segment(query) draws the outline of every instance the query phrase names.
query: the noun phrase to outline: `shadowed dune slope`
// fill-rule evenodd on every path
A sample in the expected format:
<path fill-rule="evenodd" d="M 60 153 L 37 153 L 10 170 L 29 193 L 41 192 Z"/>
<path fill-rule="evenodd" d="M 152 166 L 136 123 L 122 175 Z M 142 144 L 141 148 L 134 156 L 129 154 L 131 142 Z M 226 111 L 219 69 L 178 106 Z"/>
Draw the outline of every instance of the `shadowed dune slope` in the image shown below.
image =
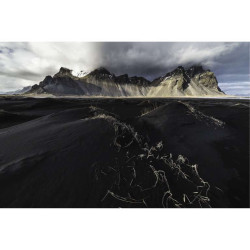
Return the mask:
<path fill-rule="evenodd" d="M 64 111 L 54 115 L 50 115 L 0 131 L 1 166 L 0 171 L 1 187 L 0 191 L 1 207 L 14 207 L 83 207 L 88 206 L 89 195 L 91 195 L 89 174 L 91 165 L 98 159 L 101 161 L 112 158 L 114 153 L 111 146 L 114 135 L 114 131 L 107 121 L 103 119 L 88 120 L 84 118 L 86 114 L 86 109 L 78 109 L 74 110 Z"/>
<path fill-rule="evenodd" d="M 0 207 L 174 207 L 249 207 L 249 105 L 248 101 L 230 100 L 214 100 L 146 99 L 50 99 L 14 98 L 0 98 L 0 108 L 4 116 L 1 121 L 0 140 Z"/>

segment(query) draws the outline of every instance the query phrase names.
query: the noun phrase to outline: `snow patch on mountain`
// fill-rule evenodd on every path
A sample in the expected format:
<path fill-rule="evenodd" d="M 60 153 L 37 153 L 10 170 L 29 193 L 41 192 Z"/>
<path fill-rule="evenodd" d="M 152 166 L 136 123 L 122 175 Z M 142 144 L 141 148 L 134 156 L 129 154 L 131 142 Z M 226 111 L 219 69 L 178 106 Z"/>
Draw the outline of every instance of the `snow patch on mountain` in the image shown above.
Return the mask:
<path fill-rule="evenodd" d="M 83 70 L 79 71 L 72 70 L 71 73 L 73 76 L 81 78 L 89 74 L 90 72 L 91 71 L 87 71 Z"/>

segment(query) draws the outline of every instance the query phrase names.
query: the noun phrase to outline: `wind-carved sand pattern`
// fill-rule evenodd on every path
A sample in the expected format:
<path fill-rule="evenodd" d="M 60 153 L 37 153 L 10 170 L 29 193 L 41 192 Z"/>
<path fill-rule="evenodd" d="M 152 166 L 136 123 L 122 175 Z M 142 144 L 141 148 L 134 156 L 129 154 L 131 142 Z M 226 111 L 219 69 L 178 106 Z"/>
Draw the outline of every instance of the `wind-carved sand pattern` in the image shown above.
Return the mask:
<path fill-rule="evenodd" d="M 167 155 L 161 152 L 164 146 L 161 141 L 154 145 L 149 145 L 131 126 L 119 121 L 115 118 L 104 114 L 99 114 L 91 119 L 106 119 L 115 130 L 115 137 L 113 143 L 119 154 L 115 159 L 108 162 L 96 163 L 93 166 L 95 186 L 105 187 L 104 195 L 100 200 L 101 206 L 106 207 L 156 207 L 171 208 L 194 207 L 210 207 L 210 200 L 208 194 L 210 187 L 209 183 L 203 180 L 198 173 L 198 166 L 190 164 L 187 158 L 181 155 L 174 160 L 172 154 Z"/>
<path fill-rule="evenodd" d="M 189 104 L 185 102 L 179 101 L 179 103 L 181 103 L 185 105 L 189 110 L 189 113 L 193 115 L 194 115 L 197 120 L 204 121 L 208 126 L 212 125 L 216 127 L 220 127 L 223 128 L 225 124 L 224 122 L 211 116 L 206 115 L 203 113 L 199 111 Z"/>

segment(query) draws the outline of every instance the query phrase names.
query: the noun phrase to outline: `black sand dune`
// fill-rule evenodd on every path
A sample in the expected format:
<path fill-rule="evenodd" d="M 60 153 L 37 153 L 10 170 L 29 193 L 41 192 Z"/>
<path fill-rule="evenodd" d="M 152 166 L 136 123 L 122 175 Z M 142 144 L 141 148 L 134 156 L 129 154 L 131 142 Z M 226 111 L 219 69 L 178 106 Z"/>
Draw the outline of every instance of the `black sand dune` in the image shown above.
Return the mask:
<path fill-rule="evenodd" d="M 179 99 L 109 99 L 40 99 L 17 97 L 0 97 L 0 207 L 249 207 L 249 104 L 247 100 Z"/>

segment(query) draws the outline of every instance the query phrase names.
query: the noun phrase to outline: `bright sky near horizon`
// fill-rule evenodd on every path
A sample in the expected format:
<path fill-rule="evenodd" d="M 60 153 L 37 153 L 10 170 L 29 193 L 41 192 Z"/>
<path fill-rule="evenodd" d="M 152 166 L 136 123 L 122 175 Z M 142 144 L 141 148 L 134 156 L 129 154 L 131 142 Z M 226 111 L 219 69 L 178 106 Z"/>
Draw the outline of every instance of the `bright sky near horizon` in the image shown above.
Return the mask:
<path fill-rule="evenodd" d="M 188 67 L 194 64 L 201 64 L 215 73 L 221 88 L 226 93 L 231 95 L 250 96 L 249 57 L 249 43 L 234 42 L 230 43 L 226 42 L 81 42 L 51 42 L 47 43 L 27 42 L 5 42 L 0 44 L 0 93 L 16 90 L 20 88 L 38 83 L 43 80 L 46 75 L 53 75 L 58 72 L 59 68 L 62 66 L 78 71 L 82 70 L 87 71 L 103 66 L 116 75 L 128 73 L 130 75 L 143 76 L 151 80 L 168 72 L 181 65 L 185 67 Z"/>

